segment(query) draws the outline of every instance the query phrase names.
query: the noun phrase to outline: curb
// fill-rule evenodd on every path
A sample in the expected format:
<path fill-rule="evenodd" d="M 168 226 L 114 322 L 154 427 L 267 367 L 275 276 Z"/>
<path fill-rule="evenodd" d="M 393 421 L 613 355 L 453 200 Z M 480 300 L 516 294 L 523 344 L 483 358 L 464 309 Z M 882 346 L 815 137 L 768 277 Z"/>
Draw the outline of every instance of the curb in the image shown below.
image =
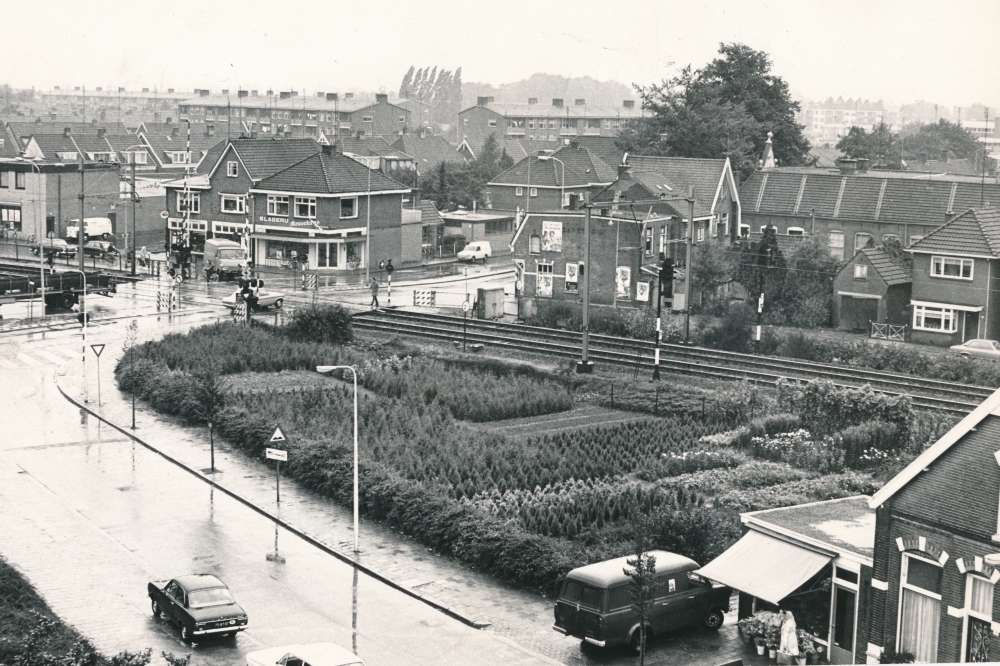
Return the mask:
<path fill-rule="evenodd" d="M 489 627 L 491 623 L 472 619 L 430 598 L 416 592 L 356 561 L 346 554 L 328 545 L 316 537 L 292 525 L 259 506 L 248 500 L 192 467 L 140 439 L 127 428 L 118 425 L 101 416 L 68 394 L 57 379 L 56 386 L 65 399 L 149 450 L 159 455 L 171 463 L 222 492 L 322 551 L 352 566 L 371 577 L 417 600 L 474 629 L 483 629 Z"/>

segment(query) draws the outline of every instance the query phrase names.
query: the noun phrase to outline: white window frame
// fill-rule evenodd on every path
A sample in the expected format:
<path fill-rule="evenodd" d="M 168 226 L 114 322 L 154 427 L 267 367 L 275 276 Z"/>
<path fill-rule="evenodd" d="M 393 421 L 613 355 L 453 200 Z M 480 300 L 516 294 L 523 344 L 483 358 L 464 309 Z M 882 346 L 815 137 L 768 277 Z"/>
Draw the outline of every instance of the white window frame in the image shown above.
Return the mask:
<path fill-rule="evenodd" d="M 517 197 L 523 196 L 523 188 L 521 187 L 516 187 L 515 190 L 515 196 L 519 196 Z"/>
<path fill-rule="evenodd" d="M 730 213 L 726 212 L 721 214 L 721 224 L 723 228 L 723 233 L 724 237 L 729 237 L 729 214 Z"/>
<path fill-rule="evenodd" d="M 554 271 L 554 263 L 541 261 L 536 263 L 536 297 L 543 298 L 555 298 L 554 280 L 555 276 Z M 552 293 L 547 296 L 542 296 L 538 294 L 537 283 L 537 277 L 543 273 L 546 274 L 551 275 L 553 279 L 553 284 Z"/>
<path fill-rule="evenodd" d="M 958 311 L 946 308 L 935 308 L 919 305 L 913 305 L 913 330 L 928 331 L 938 333 L 957 333 Z M 927 311 L 937 311 L 941 313 L 942 329 L 924 327 L 927 316 Z"/>
<path fill-rule="evenodd" d="M 191 161 L 191 153 L 186 151 L 172 151 L 170 154 L 171 160 L 173 164 L 189 164 Z"/>
<path fill-rule="evenodd" d="M 916 559 L 943 569 L 938 562 L 909 553 L 903 552 L 900 571 L 897 616 L 897 621 L 895 647 L 897 654 L 900 648 L 902 621 L 902 606 L 904 589 L 915 593 L 924 595 L 938 601 L 939 605 L 939 620 L 942 613 L 947 610 L 943 602 L 941 594 L 937 594 L 915 586 L 910 585 L 906 582 L 908 571 L 908 564 L 910 559 Z M 940 648 L 940 621 L 938 627 L 938 648 Z"/>
<path fill-rule="evenodd" d="M 909 245 L 911 245 L 916 242 L 917 242 L 925 237 L 921 235 L 914 236 L 912 234 L 909 238 Z"/>
<path fill-rule="evenodd" d="M 882 234 L 882 242 L 885 243 L 891 240 L 899 241 L 899 236 L 896 234 Z"/>
<path fill-rule="evenodd" d="M 129 160 L 128 164 L 147 164 L 147 159 L 148 153 L 144 150 L 140 151 L 129 151 L 127 159 Z"/>
<path fill-rule="evenodd" d="M 974 260 L 966 258 L 934 255 L 931 259 L 930 274 L 931 277 L 969 281 L 973 280 L 974 270 Z M 959 264 L 959 275 L 948 275 L 944 274 L 944 269 L 947 264 Z M 968 265 L 969 271 L 968 277 L 961 274 Z"/>
<path fill-rule="evenodd" d="M 973 610 L 971 607 L 973 579 L 978 579 L 987 583 L 993 587 L 994 601 L 996 593 L 996 585 L 990 579 L 970 571 L 965 576 L 965 603 L 963 608 L 964 614 L 962 629 L 962 636 L 960 656 L 960 662 L 965 663 L 968 648 L 969 626 L 969 617 L 973 618 L 992 624 L 992 614 L 986 615 Z M 991 610 L 993 604 L 990 604 Z"/>
<path fill-rule="evenodd" d="M 644 233 L 644 253 L 647 257 L 652 255 L 653 241 L 653 229 L 651 226 L 647 226 Z"/>
<path fill-rule="evenodd" d="M 200 214 L 200 192 L 191 191 L 187 193 L 190 204 L 190 208 L 187 212 L 195 214 Z M 185 212 L 184 204 L 185 192 L 183 191 L 178 191 L 176 201 L 177 207 L 177 211 L 181 213 Z"/>
<path fill-rule="evenodd" d="M 268 195 L 267 200 L 267 216 L 288 217 L 289 215 L 289 196 Z M 285 213 L 279 212 L 279 207 L 283 205 Z"/>
<path fill-rule="evenodd" d="M 828 245 L 831 256 L 840 261 L 844 261 L 844 249 L 846 240 L 846 236 L 845 232 L 838 230 L 831 230 L 829 233 L 829 241 Z M 834 239 L 838 237 L 840 241 L 839 246 L 834 244 Z"/>
<path fill-rule="evenodd" d="M 529 236 L 529 242 L 528 253 L 531 255 L 537 255 L 541 253 L 541 236 L 538 234 L 533 234 Z"/>
<path fill-rule="evenodd" d="M 244 214 L 246 211 L 246 199 L 245 195 L 224 194 L 220 194 L 220 212 L 228 214 Z M 231 209 L 227 209 L 226 204 L 228 202 L 235 202 L 235 208 Z"/>
<path fill-rule="evenodd" d="M 537 188 L 530 188 L 529 191 L 529 196 L 532 197 L 537 197 L 538 193 Z"/>
<path fill-rule="evenodd" d="M 705 226 L 701 225 L 702 224 L 697 224 L 696 237 L 696 242 L 704 242 L 706 234 L 705 231 L 706 231 Z"/>
<path fill-rule="evenodd" d="M 361 121 L 364 123 L 372 123 L 373 121 L 373 117 L 371 116 L 362 116 Z"/>
<path fill-rule="evenodd" d="M 238 177 L 239 174 L 238 169 L 238 161 L 227 161 L 227 177 Z"/>
<path fill-rule="evenodd" d="M 798 227 L 788 227 L 786 230 L 786 235 L 791 236 L 804 236 L 805 234 L 804 228 Z"/>
<path fill-rule="evenodd" d="M 741 238 L 748 237 L 751 229 L 750 225 L 742 222 L 739 226 L 739 235 Z"/>
<path fill-rule="evenodd" d="M 22 171 L 16 171 L 15 174 L 15 189 L 26 189 L 26 172 Z"/>
<path fill-rule="evenodd" d="M 854 269 L 854 280 L 867 280 L 868 274 L 868 266 L 865 264 L 855 264 Z"/>
<path fill-rule="evenodd" d="M 340 208 L 340 219 L 354 219 L 359 216 L 359 212 L 358 197 L 350 197 L 348 198 L 343 198 L 339 200 Z M 353 211 L 353 215 L 347 216 L 343 216 L 343 205 L 344 201 L 353 201 L 352 207 Z"/>
<path fill-rule="evenodd" d="M 296 196 L 294 199 L 294 217 L 302 219 L 316 219 L 317 208 L 316 197 L 302 197 Z M 304 208 L 306 214 L 300 214 L 300 206 Z"/>
<path fill-rule="evenodd" d="M 492 119 L 488 120 L 488 126 L 491 127 L 495 127 L 497 126 L 497 122 L 495 119 Z"/>
<path fill-rule="evenodd" d="M 855 235 L 855 246 L 854 251 L 856 253 L 862 249 L 867 245 L 867 240 L 862 244 L 859 243 L 859 240 L 863 237 L 874 241 L 874 235 L 864 232 L 857 232 Z"/>

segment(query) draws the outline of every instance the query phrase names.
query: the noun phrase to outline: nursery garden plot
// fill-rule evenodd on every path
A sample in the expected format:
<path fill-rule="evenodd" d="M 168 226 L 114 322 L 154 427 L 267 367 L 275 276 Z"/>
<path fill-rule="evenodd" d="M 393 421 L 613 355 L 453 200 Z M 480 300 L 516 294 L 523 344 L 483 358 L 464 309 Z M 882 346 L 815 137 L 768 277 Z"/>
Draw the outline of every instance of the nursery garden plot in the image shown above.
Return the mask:
<path fill-rule="evenodd" d="M 609 409 L 587 405 L 579 405 L 570 411 L 539 416 L 499 421 L 486 424 L 485 428 L 511 436 L 530 436 L 540 434 L 552 434 L 566 430 L 585 428 L 597 425 L 604 425 L 641 420 L 635 413 Z"/>

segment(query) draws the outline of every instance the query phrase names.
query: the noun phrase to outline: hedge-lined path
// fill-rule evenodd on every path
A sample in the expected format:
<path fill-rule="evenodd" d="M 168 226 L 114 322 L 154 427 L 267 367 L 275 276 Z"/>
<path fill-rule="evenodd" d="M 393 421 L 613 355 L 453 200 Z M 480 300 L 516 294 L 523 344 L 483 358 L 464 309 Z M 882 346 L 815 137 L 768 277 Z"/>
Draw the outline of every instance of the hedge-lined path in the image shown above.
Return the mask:
<path fill-rule="evenodd" d="M 492 625 L 485 631 L 551 661 L 566 664 L 632 663 L 635 659 L 626 652 L 583 649 L 578 639 L 564 637 L 553 630 L 553 601 L 532 592 L 509 588 L 486 575 L 470 570 L 458 562 L 436 554 L 406 536 L 361 517 L 359 562 L 421 595 L 429 597 L 475 621 Z M 281 479 L 281 516 L 289 523 L 350 554 L 352 548 L 353 528 L 351 511 L 298 485 L 293 479 Z M 656 643 L 646 661 L 651 664 L 716 664 L 739 658 L 750 664 L 736 638 L 735 616 L 727 616 L 726 626 L 716 634 L 697 631 L 687 635 L 672 635 Z M 137 402 L 136 408 L 137 436 L 154 447 L 197 469 L 209 468 L 209 437 L 206 429 L 183 426 Z M 216 438 L 215 445 L 216 479 L 243 497 L 270 511 L 275 508 L 275 482 L 273 470 Z M 114 387 L 113 369 L 122 354 L 120 343 L 109 344 L 101 363 L 103 406 L 96 408 L 96 380 L 91 376 L 91 406 L 109 421 L 127 428 L 131 421 L 131 401 Z M 59 381 L 67 393 L 79 398 L 82 390 L 74 373 Z M 626 420 L 644 418 L 640 414 L 615 412 Z"/>

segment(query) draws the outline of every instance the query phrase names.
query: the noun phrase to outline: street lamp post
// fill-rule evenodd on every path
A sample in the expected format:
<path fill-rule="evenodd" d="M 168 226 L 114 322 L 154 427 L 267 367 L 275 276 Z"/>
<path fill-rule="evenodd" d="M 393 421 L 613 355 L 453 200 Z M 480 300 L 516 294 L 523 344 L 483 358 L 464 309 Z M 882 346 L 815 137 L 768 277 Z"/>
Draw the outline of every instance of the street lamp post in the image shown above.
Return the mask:
<path fill-rule="evenodd" d="M 87 316 L 86 307 L 86 275 L 83 270 L 70 270 L 67 272 L 75 272 L 80 274 L 83 285 L 83 299 L 81 307 L 82 321 L 82 333 L 81 356 L 83 367 L 84 391 L 84 402 L 89 404 L 89 394 L 86 357 Z M 82 217 L 81 224 L 80 237 L 82 241 Z"/>
<path fill-rule="evenodd" d="M 317 366 L 317 372 L 324 374 L 338 370 L 348 370 L 352 371 L 354 391 L 354 426 L 353 430 L 354 442 L 354 448 L 353 461 L 354 465 L 353 480 L 353 511 L 354 533 L 354 553 L 359 552 L 359 500 L 358 477 L 358 421 L 357 376 L 354 366 Z"/>
<path fill-rule="evenodd" d="M 128 160 L 131 166 L 131 192 L 132 214 L 132 250 L 130 256 L 126 246 L 126 255 L 131 257 L 131 268 L 130 273 L 132 277 L 136 276 L 136 247 L 137 242 L 136 231 L 136 183 L 135 176 L 136 154 L 132 149 L 141 148 L 145 151 L 145 146 L 141 144 L 137 144 L 126 148 L 123 152 L 128 156 Z"/>
<path fill-rule="evenodd" d="M 560 201 L 560 210 L 565 206 L 565 165 L 563 161 L 552 155 L 539 155 L 538 157 L 539 161 L 544 161 L 553 160 L 560 163 L 561 167 L 562 167 L 561 172 Z"/>

